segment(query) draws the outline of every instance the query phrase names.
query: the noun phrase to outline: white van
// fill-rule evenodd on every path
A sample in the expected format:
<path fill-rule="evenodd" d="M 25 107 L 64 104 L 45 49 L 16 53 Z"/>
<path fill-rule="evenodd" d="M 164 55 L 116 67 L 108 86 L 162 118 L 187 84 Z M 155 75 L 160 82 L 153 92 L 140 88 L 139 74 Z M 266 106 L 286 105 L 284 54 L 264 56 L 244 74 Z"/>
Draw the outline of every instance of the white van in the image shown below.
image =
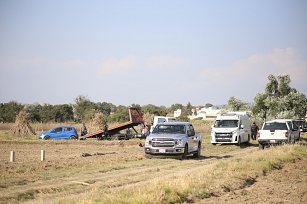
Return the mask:
<path fill-rule="evenodd" d="M 154 128 L 158 123 L 171 122 L 176 122 L 176 118 L 174 117 L 157 116 L 156 116 L 154 116 L 154 119 L 153 124 L 150 129 L 150 132 L 152 132 Z"/>
<path fill-rule="evenodd" d="M 250 139 L 251 135 L 251 127 L 249 117 L 247 113 L 245 112 L 227 112 L 229 113 L 225 113 L 218 115 L 213 126 L 212 125 L 211 138 L 211 143 L 214 145 L 218 143 L 234 143 L 240 145 L 245 142 L 248 143 Z"/>

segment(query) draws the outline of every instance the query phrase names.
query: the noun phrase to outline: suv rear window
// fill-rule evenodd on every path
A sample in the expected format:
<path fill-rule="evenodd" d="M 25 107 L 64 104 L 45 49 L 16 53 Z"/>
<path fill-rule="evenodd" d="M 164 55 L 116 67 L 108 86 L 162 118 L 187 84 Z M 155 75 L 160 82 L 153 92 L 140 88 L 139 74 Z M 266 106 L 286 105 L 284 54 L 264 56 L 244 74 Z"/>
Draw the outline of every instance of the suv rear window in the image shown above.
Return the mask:
<path fill-rule="evenodd" d="M 269 123 L 265 123 L 263 129 L 264 130 L 288 130 L 288 128 L 286 124 L 286 123 L 275 122 L 271 122 Z"/>

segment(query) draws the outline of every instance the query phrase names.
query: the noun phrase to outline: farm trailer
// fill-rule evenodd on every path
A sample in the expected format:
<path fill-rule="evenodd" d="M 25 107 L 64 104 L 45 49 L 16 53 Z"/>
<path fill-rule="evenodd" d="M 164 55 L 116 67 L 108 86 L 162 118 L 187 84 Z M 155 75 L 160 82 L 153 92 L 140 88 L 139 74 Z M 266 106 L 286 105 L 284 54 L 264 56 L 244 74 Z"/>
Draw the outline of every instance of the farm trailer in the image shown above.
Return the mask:
<path fill-rule="evenodd" d="M 102 139 L 106 139 L 117 134 L 122 130 L 129 129 L 127 128 L 131 128 L 137 133 L 138 133 L 134 126 L 137 126 L 141 124 L 144 124 L 143 120 L 142 115 L 139 109 L 135 108 L 129 108 L 128 111 L 129 111 L 129 115 L 130 121 L 120 124 L 113 126 L 108 128 L 107 131 L 103 130 L 99 130 L 91 133 L 89 133 L 78 138 L 81 138 L 79 139 L 93 138 Z M 119 139 L 128 139 L 127 136 L 128 135 L 121 135 L 120 134 Z"/>

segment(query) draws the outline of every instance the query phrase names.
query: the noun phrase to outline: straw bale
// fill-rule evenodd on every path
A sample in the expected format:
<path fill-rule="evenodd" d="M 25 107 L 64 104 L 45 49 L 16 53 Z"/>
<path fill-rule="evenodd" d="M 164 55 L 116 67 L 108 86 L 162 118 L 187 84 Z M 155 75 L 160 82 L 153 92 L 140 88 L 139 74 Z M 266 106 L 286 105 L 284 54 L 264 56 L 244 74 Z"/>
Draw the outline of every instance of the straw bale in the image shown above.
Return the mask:
<path fill-rule="evenodd" d="M 30 122 L 29 113 L 28 113 L 24 110 L 23 110 L 19 112 L 19 113 L 16 117 L 15 123 L 12 129 L 13 134 L 20 136 L 33 135 L 35 135 L 35 131 L 33 129 L 30 125 Z"/>

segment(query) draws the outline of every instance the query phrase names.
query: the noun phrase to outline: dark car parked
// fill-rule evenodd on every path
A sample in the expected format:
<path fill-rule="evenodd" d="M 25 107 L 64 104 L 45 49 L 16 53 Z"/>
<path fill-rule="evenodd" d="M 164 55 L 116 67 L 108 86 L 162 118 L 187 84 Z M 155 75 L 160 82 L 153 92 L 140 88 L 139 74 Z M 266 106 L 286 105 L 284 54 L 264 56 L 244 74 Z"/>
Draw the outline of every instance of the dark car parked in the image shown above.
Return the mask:
<path fill-rule="evenodd" d="M 300 132 L 307 132 L 307 124 L 305 120 L 294 120 L 295 125 L 300 129 Z"/>
<path fill-rule="evenodd" d="M 53 128 L 48 131 L 44 132 L 43 131 L 40 137 L 39 135 L 39 139 L 45 140 L 54 139 L 52 140 L 70 139 L 78 139 L 78 135 L 76 130 L 74 127 L 70 126 L 58 126 Z"/>

